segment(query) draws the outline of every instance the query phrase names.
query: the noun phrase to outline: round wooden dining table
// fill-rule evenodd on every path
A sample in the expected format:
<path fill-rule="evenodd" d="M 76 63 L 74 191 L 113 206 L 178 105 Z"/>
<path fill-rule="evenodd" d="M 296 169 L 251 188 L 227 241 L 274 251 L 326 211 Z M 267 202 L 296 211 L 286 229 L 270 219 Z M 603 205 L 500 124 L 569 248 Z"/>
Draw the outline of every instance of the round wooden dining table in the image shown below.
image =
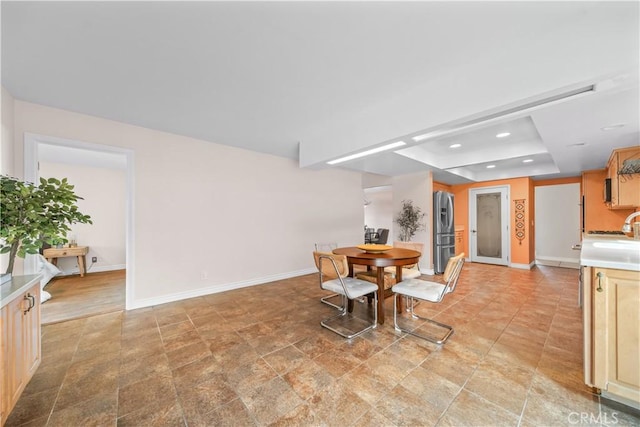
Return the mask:
<path fill-rule="evenodd" d="M 370 253 L 356 247 L 334 248 L 333 253 L 339 255 L 346 255 L 349 269 L 349 276 L 353 278 L 353 265 L 361 265 L 376 268 L 378 292 L 378 324 L 384 324 L 384 268 L 391 266 L 396 267 L 396 282 L 402 281 L 402 267 L 404 266 L 418 263 L 421 253 L 415 250 L 400 248 L 393 248 L 387 251 L 379 253 Z M 352 308 L 352 300 L 348 303 Z"/>

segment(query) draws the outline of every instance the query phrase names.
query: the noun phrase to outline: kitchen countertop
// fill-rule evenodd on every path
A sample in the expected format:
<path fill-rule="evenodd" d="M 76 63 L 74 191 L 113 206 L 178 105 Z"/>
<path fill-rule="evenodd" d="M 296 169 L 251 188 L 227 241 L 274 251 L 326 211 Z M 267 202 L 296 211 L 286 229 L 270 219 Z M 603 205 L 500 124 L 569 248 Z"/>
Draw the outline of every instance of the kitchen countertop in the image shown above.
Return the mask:
<path fill-rule="evenodd" d="M 636 240 L 622 235 L 589 235 L 587 234 L 583 236 L 580 260 L 580 265 L 584 266 L 608 268 L 624 270 L 640 271 L 640 240 Z"/>
<path fill-rule="evenodd" d="M 9 281 L 1 285 L 0 286 L 0 308 L 3 307 L 41 280 L 42 275 L 37 274 L 35 275 L 15 276 Z"/>

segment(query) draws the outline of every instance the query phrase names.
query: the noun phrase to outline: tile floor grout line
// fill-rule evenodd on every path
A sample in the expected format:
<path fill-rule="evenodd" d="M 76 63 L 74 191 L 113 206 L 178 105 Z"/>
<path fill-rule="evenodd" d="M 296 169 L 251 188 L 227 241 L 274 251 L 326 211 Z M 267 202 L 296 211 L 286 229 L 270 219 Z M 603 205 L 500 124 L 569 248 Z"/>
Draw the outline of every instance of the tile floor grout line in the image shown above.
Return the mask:
<path fill-rule="evenodd" d="M 65 383 L 64 380 L 67 376 L 69 369 L 73 362 L 71 362 L 67 368 L 66 368 L 64 377 L 57 391 L 55 399 L 48 416 L 45 425 L 48 425 L 55 410 L 60 394 Z M 71 360 L 72 361 L 76 354 L 78 350 L 80 342 L 84 334 L 83 330 L 79 336 L 75 345 L 75 348 Z M 83 329 L 84 331 L 84 324 Z"/>

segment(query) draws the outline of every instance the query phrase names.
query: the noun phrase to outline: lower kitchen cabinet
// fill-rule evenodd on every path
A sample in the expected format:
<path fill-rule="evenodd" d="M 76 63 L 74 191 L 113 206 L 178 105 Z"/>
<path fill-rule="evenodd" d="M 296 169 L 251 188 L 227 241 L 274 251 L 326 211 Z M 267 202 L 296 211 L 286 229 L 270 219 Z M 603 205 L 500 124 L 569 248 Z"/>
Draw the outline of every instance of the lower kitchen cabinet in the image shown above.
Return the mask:
<path fill-rule="evenodd" d="M 0 328 L 2 332 L 0 358 L 0 376 L 1 380 L 0 389 L 0 425 L 3 425 L 27 384 L 39 366 L 41 358 L 40 295 L 40 285 L 37 281 L 33 286 L 21 293 L 14 299 L 2 307 L 0 319 Z"/>
<path fill-rule="evenodd" d="M 455 231 L 455 254 L 459 254 L 463 252 L 464 252 L 464 231 L 465 231 L 463 227 L 456 226 Z"/>
<path fill-rule="evenodd" d="M 584 339 L 585 383 L 600 390 L 609 397 L 618 397 L 624 403 L 640 404 L 640 272 L 594 267 L 586 267 L 584 273 L 585 288 L 583 305 L 585 334 Z"/>

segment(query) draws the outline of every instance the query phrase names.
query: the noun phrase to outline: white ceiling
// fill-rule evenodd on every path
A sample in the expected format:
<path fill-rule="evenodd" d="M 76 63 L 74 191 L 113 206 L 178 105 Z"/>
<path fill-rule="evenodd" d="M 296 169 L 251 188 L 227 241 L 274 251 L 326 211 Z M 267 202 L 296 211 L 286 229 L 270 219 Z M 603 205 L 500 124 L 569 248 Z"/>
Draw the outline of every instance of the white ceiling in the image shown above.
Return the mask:
<path fill-rule="evenodd" d="M 521 176 L 540 178 L 578 175 L 582 170 L 603 168 L 612 148 L 639 144 L 638 69 L 640 47 L 639 2 L 141 2 L 6 2 L 2 2 L 2 85 L 17 99 L 299 160 L 301 167 L 327 168 L 326 161 L 399 140 L 408 144 L 401 149 L 331 166 L 392 176 L 432 169 L 436 181 L 454 183 Z M 501 117 L 508 109 L 593 84 L 596 91 Z M 437 136 L 416 143 L 412 138 L 428 132 Z M 625 126 L 609 131 L 600 128 L 621 122 Z M 495 134 L 504 131 L 512 132 L 508 138 L 496 139 Z"/>

